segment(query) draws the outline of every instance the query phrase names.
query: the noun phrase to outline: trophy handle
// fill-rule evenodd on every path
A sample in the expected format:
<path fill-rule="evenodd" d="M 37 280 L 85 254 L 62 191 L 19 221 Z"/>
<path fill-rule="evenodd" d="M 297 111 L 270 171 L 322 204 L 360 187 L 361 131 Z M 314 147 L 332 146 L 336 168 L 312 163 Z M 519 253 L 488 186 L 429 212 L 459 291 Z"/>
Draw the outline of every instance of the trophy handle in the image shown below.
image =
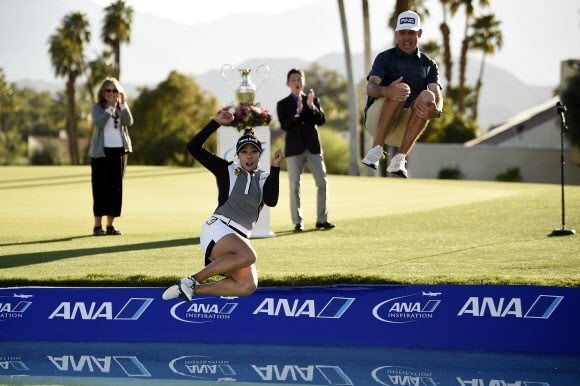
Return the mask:
<path fill-rule="evenodd" d="M 224 80 L 228 85 L 231 89 L 231 90 L 235 92 L 236 91 L 232 86 L 228 80 L 224 72 L 224 68 L 227 66 L 229 66 L 232 72 L 234 69 L 235 68 L 231 65 L 229 64 L 225 64 L 222 66 L 221 73 L 222 77 Z"/>
<path fill-rule="evenodd" d="M 256 92 L 264 82 L 269 75 L 269 67 L 263 63 L 256 68 L 256 73 L 258 73 L 258 71 L 261 67 L 265 67 L 266 71 L 266 75 L 265 76 L 262 80 L 256 87 Z"/>

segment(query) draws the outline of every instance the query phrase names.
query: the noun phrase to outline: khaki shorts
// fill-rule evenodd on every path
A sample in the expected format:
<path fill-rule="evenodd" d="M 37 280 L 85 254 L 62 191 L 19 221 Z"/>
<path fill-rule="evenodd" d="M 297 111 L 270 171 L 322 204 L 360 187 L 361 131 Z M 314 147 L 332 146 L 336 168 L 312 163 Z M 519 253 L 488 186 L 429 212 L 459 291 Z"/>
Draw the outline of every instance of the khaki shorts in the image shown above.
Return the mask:
<path fill-rule="evenodd" d="M 404 134 L 411 115 L 411 108 L 404 108 L 396 124 L 385 139 L 385 144 L 392 146 L 400 146 Z M 365 118 L 365 128 L 372 137 L 375 138 L 378 130 L 378 124 L 381 110 L 386 99 L 387 98 L 378 98 L 374 102 L 367 111 Z"/>

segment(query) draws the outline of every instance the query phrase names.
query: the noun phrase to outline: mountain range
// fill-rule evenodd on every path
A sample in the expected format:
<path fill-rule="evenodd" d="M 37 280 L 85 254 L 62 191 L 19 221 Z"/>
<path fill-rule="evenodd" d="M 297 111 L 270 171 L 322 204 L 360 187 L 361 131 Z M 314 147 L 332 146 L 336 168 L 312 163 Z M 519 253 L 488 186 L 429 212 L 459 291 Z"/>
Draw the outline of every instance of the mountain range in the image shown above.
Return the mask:
<path fill-rule="evenodd" d="M 328 4 L 322 1 L 311 4 L 307 12 L 303 9 L 266 17 L 255 14 L 228 16 L 213 23 L 184 25 L 146 13 L 135 12 L 131 44 L 122 46 L 121 80 L 130 97 L 136 96 L 138 87 L 154 87 L 173 70 L 194 76 L 201 87 L 214 94 L 223 105 L 234 102 L 234 94 L 221 75 L 222 65 L 227 63 L 237 67 L 255 69 L 262 63 L 270 68 L 269 76 L 256 93 L 256 100 L 275 115 L 276 102 L 290 93 L 285 84 L 288 70 L 294 67 L 307 68 L 313 63 L 346 75 L 346 65 L 343 53 L 316 54 L 317 50 L 305 43 L 300 51 L 281 46 L 280 30 L 293 28 L 290 20 L 300 18 L 303 25 L 314 25 Z M 64 79 L 55 79 L 50 64 L 47 40 L 60 24 L 63 16 L 74 11 L 86 12 L 92 26 L 92 41 L 86 54 L 91 57 L 104 49 L 100 41 L 100 25 L 103 15 L 102 7 L 90 1 L 66 0 L 26 0 L 18 2 L 0 2 L 0 68 L 4 68 L 6 79 L 19 85 L 53 91 L 64 88 Z M 552 87 L 526 85 L 508 70 L 487 64 L 485 69 L 480 99 L 478 123 L 483 130 L 500 123 L 515 114 L 544 101 L 552 96 Z M 476 55 L 468 59 L 467 79 L 468 85 L 475 85 L 481 59 Z M 352 53 L 353 70 L 356 83 L 366 76 L 362 53 Z M 334 39 L 342 33 L 338 24 L 324 34 Z M 264 70 L 250 73 L 252 81 L 258 84 L 263 77 Z M 258 37 L 249 32 L 256 23 L 266 32 Z M 236 73 L 230 74 L 230 82 L 235 87 Z M 21 31 L 16 39 L 13 31 Z"/>
<path fill-rule="evenodd" d="M 532 107 L 550 98 L 553 94 L 553 89 L 545 86 L 532 86 L 524 84 L 514 76 L 500 68 L 491 65 L 486 67 L 480 99 L 478 123 L 483 131 L 500 124 L 512 116 L 524 110 Z M 277 101 L 288 95 L 289 91 L 285 83 L 287 71 L 293 67 L 307 68 L 314 62 L 292 59 L 265 58 L 249 60 L 245 63 L 244 68 L 255 69 L 262 64 L 267 64 L 270 70 L 269 75 L 257 90 L 255 100 L 269 110 L 275 118 Z M 236 102 L 234 93 L 222 77 L 221 68 L 194 76 L 198 84 L 204 89 L 216 96 L 221 105 L 226 105 Z M 64 80 L 60 84 L 55 81 L 43 81 L 35 79 L 22 79 L 15 82 L 21 87 L 30 87 L 37 90 L 47 90 L 53 92 L 64 89 Z M 315 60 L 320 66 L 345 74 L 344 56 L 340 54 L 330 54 Z M 138 95 L 138 88 L 143 87 L 154 88 L 157 84 L 146 84 L 124 83 L 129 99 Z M 264 77 L 265 71 L 261 67 L 258 72 L 254 71 L 250 72 L 250 80 L 257 86 Z M 231 85 L 235 88 L 240 79 L 237 73 L 231 74 L 228 67 L 224 71 Z M 353 67 L 360 69 L 354 73 L 361 73 L 363 66 L 362 54 L 353 56 Z M 467 82 L 472 85 L 476 80 L 475 71 L 468 71 Z"/>

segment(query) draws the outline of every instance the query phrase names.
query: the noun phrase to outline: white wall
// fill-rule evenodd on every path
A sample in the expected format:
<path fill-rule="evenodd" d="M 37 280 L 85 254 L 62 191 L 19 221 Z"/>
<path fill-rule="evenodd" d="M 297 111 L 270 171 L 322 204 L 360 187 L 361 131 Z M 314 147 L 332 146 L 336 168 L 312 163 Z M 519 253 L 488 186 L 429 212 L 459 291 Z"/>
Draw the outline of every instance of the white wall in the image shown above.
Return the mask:
<path fill-rule="evenodd" d="M 524 133 L 516 135 L 496 145 L 499 147 L 506 147 L 527 148 L 531 147 L 550 148 L 557 148 L 559 152 L 561 145 L 561 134 L 560 122 L 555 119 L 544 122 L 524 132 Z"/>
<path fill-rule="evenodd" d="M 467 148 L 461 144 L 437 144 L 417 143 L 409 154 L 407 166 L 410 178 L 423 178 L 436 179 L 441 168 L 459 168 L 465 180 L 486 180 L 495 181 L 497 175 L 505 172 L 510 168 L 519 167 L 522 182 L 549 183 L 561 183 L 560 148 L 511 148 L 481 145 Z M 566 148 L 565 156 L 564 181 L 566 185 L 580 185 L 580 167 L 572 165 L 571 150 Z"/>

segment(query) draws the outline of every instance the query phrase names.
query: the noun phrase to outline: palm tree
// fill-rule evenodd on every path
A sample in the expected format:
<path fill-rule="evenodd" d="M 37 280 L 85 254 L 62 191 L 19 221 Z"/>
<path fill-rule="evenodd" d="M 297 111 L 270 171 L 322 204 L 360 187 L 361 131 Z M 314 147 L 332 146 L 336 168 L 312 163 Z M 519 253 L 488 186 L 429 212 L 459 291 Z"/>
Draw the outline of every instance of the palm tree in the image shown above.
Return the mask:
<path fill-rule="evenodd" d="M 363 19 L 364 41 L 364 66 L 365 76 L 369 73 L 372 66 L 371 36 L 370 33 L 370 22 L 368 0 L 362 0 Z M 366 130 L 362 130 L 363 154 L 365 154 L 369 151 L 372 146 L 373 141 L 371 137 Z M 364 174 L 368 176 L 377 175 L 377 174 L 373 169 L 369 168 L 364 168 Z"/>
<path fill-rule="evenodd" d="M 88 63 L 87 68 L 87 79 L 86 86 L 90 96 L 91 100 L 95 101 L 95 87 L 99 86 L 101 82 L 108 77 L 112 76 L 114 72 L 114 67 L 110 59 L 112 54 L 108 51 L 104 51 L 101 55 L 96 58 Z"/>
<path fill-rule="evenodd" d="M 339 9 L 344 43 L 348 86 L 347 84 L 349 103 L 349 121 L 350 145 L 349 150 L 350 156 L 349 171 L 349 175 L 360 175 L 358 163 L 358 124 L 356 104 L 356 97 L 353 77 L 353 73 L 350 50 L 344 5 L 343 0 L 338 0 Z"/>
<path fill-rule="evenodd" d="M 411 9 L 412 0 L 396 0 L 393 14 L 392 15 L 388 22 L 388 26 L 393 28 L 391 29 L 394 30 L 396 26 L 397 22 L 397 18 L 399 14 L 403 12 Z"/>
<path fill-rule="evenodd" d="M 119 81 L 120 77 L 120 47 L 121 43 L 129 43 L 131 40 L 131 25 L 133 21 L 133 8 L 127 6 L 123 0 L 119 0 L 116 2 L 111 4 L 105 8 L 105 15 L 101 35 L 103 42 L 111 47 L 115 58 L 115 73 L 114 75 Z"/>
<path fill-rule="evenodd" d="M 443 38 L 443 61 L 445 72 L 445 78 L 447 82 L 446 89 L 446 95 L 448 95 L 450 90 L 452 79 L 452 72 L 453 64 L 451 52 L 450 36 L 451 32 L 448 24 L 447 23 L 447 14 L 448 8 L 450 8 L 452 3 L 456 3 L 456 0 L 440 0 L 442 5 L 443 13 L 443 21 L 440 25 L 440 30 L 442 34 Z"/>
<path fill-rule="evenodd" d="M 372 58 L 371 45 L 370 24 L 369 9 L 368 0 L 362 0 L 363 20 L 364 44 L 364 69 L 366 74 L 370 71 L 372 63 L 371 64 Z"/>
<path fill-rule="evenodd" d="M 469 46 L 469 34 L 468 34 L 470 22 L 474 15 L 475 8 L 474 10 L 473 0 L 459 0 L 452 3 L 451 8 L 452 16 L 456 13 L 459 7 L 463 5 L 465 12 L 465 18 L 464 37 L 462 44 L 460 59 L 460 68 L 457 107 L 458 106 L 458 114 L 463 114 L 465 111 L 465 104 L 466 92 L 465 83 L 466 79 L 467 57 Z M 489 0 L 479 0 L 479 4 L 481 7 L 485 7 L 489 6 Z"/>
<path fill-rule="evenodd" d="M 90 39 L 89 23 L 85 14 L 76 12 L 65 16 L 62 21 L 61 27 L 57 29 L 56 33 L 49 38 L 49 53 L 51 57 L 51 63 L 55 70 L 55 76 L 66 78 L 66 87 L 67 105 L 68 105 L 66 129 L 68 135 L 71 164 L 78 165 L 80 161 L 78 147 L 78 125 L 75 98 L 76 94 L 75 89 L 75 83 L 77 78 L 85 72 L 84 51 L 85 45 L 89 43 Z"/>
<path fill-rule="evenodd" d="M 475 94 L 473 108 L 473 119 L 476 120 L 478 112 L 478 103 L 482 81 L 486 56 L 489 54 L 493 55 L 495 52 L 495 48 L 501 49 L 503 42 L 503 34 L 499 27 L 501 21 L 495 19 L 495 14 L 488 14 L 475 19 L 472 25 L 473 33 L 469 36 L 470 48 L 481 50 L 483 54 L 481 62 L 479 74 L 475 89 Z"/>

